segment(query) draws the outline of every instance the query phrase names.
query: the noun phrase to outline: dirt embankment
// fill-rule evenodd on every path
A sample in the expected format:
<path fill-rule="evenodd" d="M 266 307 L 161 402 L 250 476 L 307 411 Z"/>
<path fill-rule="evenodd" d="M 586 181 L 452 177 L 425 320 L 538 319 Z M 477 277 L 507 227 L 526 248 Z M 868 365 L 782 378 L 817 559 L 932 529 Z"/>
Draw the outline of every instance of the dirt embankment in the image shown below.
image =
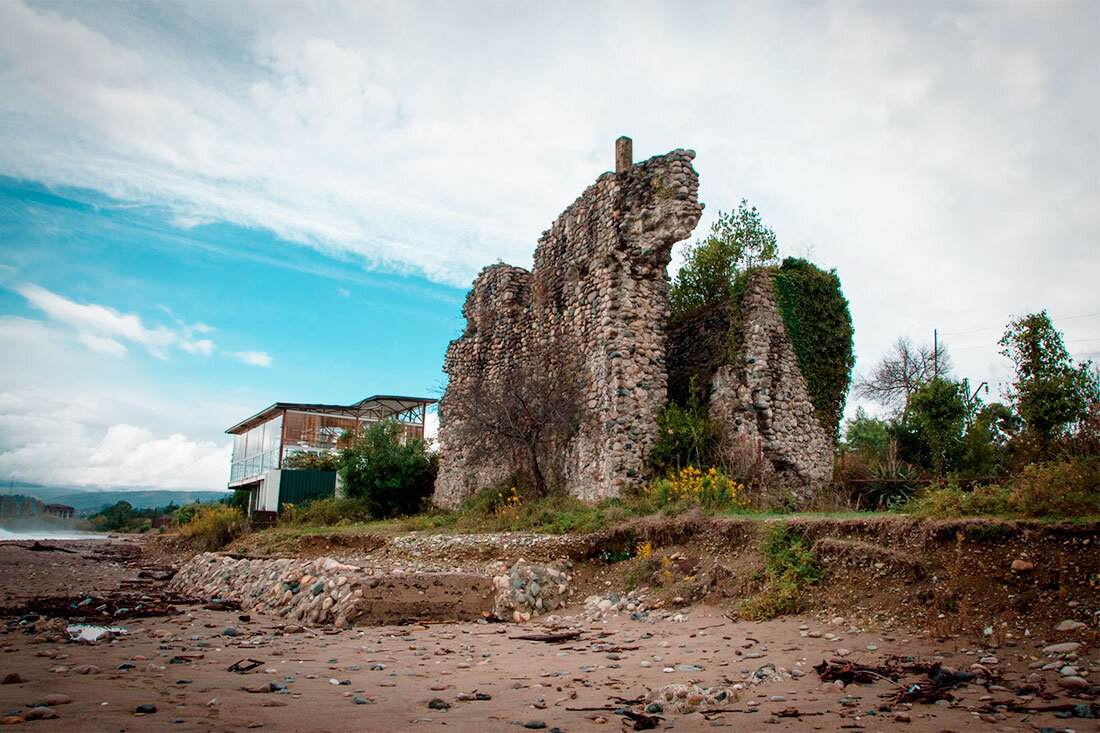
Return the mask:
<path fill-rule="evenodd" d="M 947 521 L 920 520 L 899 516 L 848 518 L 796 517 L 781 520 L 688 515 L 672 518 L 655 515 L 589 535 L 544 535 L 529 533 L 445 534 L 413 533 L 392 537 L 370 534 L 313 535 L 293 540 L 298 547 L 274 549 L 275 555 L 328 556 L 385 571 L 491 573 L 518 560 L 548 561 L 564 556 L 578 562 L 572 596 L 578 601 L 590 593 L 623 592 L 642 585 L 674 606 L 700 600 L 722 605 L 735 614 L 739 601 L 760 591 L 766 583 L 762 540 L 769 527 L 782 520 L 813 552 L 825 579 L 808 589 L 803 610 L 922 624 L 940 634 L 993 628 L 995 633 L 1051 626 L 1066 618 L 1078 618 L 1096 627 L 1100 610 L 1100 522 L 1084 524 L 974 519 Z M 254 557 L 273 547 L 270 533 L 250 536 L 231 549 Z"/>

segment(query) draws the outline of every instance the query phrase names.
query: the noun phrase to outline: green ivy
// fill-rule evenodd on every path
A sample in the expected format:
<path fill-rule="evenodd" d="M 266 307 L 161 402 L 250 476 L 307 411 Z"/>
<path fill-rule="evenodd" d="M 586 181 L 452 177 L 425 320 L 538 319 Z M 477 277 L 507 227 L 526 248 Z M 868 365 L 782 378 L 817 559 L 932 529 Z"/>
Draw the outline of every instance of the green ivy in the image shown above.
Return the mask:
<path fill-rule="evenodd" d="M 824 271 L 804 259 L 786 258 L 772 278 L 778 306 L 807 384 L 810 399 L 823 426 L 833 435 L 837 435 L 854 364 L 852 323 L 848 303 L 841 290 L 840 282 L 835 270 Z"/>

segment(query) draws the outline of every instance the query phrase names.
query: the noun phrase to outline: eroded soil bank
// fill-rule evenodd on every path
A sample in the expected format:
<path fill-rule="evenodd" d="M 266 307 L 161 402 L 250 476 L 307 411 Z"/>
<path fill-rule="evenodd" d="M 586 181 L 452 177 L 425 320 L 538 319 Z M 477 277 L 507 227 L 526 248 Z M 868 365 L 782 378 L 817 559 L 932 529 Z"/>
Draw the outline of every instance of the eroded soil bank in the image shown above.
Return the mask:
<path fill-rule="evenodd" d="M 382 583 L 398 580 L 423 602 L 414 580 L 420 573 L 466 573 L 489 582 L 469 589 L 480 594 L 504 565 L 574 558 L 565 607 L 522 624 L 459 619 L 454 622 L 336 627 L 292 620 L 248 606 L 175 596 L 171 607 L 151 616 L 118 616 L 128 633 L 90 645 L 68 642 L 65 627 L 80 614 L 118 612 L 106 603 L 80 605 L 85 594 L 141 595 L 153 601 L 170 591 L 162 549 L 142 555 L 127 544 L 116 552 L 78 542 L 55 544 L 75 552 L 44 552 L 0 544 L 0 606 L 8 609 L 0 637 L 0 694 L 0 713 L 41 730 L 229 730 L 257 727 L 279 730 L 396 731 L 438 726 L 451 730 L 517 730 L 516 723 L 570 731 L 628 729 L 653 723 L 658 729 L 839 730 L 1096 730 L 1096 681 L 1100 676 L 1097 621 L 1098 526 L 913 522 L 903 519 L 795 520 L 825 571 L 825 581 L 809 590 L 805 613 L 762 623 L 738 620 L 738 600 L 762 588 L 761 521 L 686 518 L 643 521 L 595 536 L 488 535 L 312 538 L 299 549 L 260 533 L 231 549 L 235 558 L 266 563 L 281 554 L 296 563 L 316 564 L 320 558 L 370 571 Z M 20 613 L 31 595 L 53 597 L 54 619 Z"/>

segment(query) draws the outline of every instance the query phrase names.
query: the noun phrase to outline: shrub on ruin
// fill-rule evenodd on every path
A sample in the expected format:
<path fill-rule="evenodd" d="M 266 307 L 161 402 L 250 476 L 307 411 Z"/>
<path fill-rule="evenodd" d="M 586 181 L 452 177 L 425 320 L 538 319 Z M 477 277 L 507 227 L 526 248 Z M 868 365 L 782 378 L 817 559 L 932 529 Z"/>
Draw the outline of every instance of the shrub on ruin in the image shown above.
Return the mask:
<path fill-rule="evenodd" d="M 774 262 L 777 251 L 777 239 L 773 230 L 764 225 L 757 209 L 748 205 L 743 198 L 736 212 L 719 212 L 707 238 L 685 248 L 684 257 L 685 263 L 680 269 L 670 288 L 670 302 L 673 322 L 729 297 L 731 288 L 738 274 Z"/>
<path fill-rule="evenodd" d="M 188 521 L 179 527 L 178 536 L 181 543 L 192 549 L 200 551 L 214 551 L 224 547 L 247 531 L 247 520 L 244 514 L 237 510 L 220 503 L 197 505 Z"/>
<path fill-rule="evenodd" d="M 438 464 L 438 456 L 428 451 L 424 440 L 406 438 L 403 425 L 391 420 L 383 420 L 373 424 L 340 453 L 341 473 L 348 497 L 361 500 L 375 519 L 415 513 L 433 490 Z"/>
<path fill-rule="evenodd" d="M 704 404 L 694 394 L 684 407 L 670 402 L 657 417 L 658 434 L 647 459 L 660 475 L 673 473 L 689 465 L 705 465 L 713 461 L 719 446 L 719 432 L 710 420 Z"/>

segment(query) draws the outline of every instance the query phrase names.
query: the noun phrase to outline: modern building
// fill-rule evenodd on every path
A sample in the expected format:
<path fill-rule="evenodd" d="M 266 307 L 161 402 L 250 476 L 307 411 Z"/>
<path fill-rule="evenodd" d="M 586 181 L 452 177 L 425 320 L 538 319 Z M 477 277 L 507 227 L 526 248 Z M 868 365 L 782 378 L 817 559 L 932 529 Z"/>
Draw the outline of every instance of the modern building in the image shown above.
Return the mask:
<path fill-rule="evenodd" d="M 437 400 L 415 397 L 393 396 L 373 396 L 351 405 L 276 403 L 225 431 L 235 437 L 228 489 L 250 491 L 249 514 L 256 520 L 272 520 L 283 504 L 297 504 L 320 497 L 334 495 L 337 480 L 335 471 L 297 470 L 288 467 L 288 460 L 300 453 L 335 454 L 344 435 L 359 435 L 366 427 L 383 419 L 393 420 L 403 425 L 406 438 L 423 438 L 426 411 Z"/>
<path fill-rule="evenodd" d="M 43 513 L 62 518 L 73 518 L 76 512 L 74 507 L 61 504 L 44 504 L 42 508 Z"/>

